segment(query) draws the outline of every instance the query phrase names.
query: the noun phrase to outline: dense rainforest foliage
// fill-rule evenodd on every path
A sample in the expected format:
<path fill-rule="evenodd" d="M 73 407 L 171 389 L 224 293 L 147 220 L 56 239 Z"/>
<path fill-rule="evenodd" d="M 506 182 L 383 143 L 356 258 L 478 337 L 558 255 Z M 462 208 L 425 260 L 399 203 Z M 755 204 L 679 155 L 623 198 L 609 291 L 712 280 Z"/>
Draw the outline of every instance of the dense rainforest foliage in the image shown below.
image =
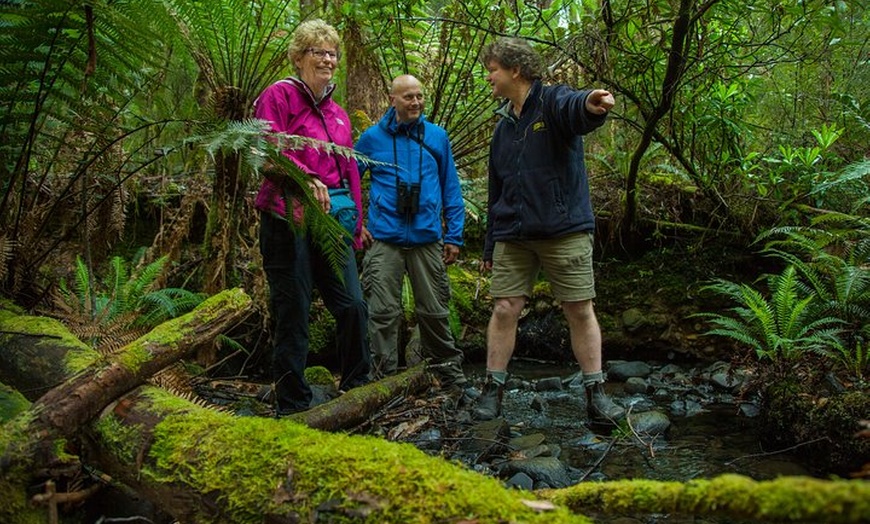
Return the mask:
<path fill-rule="evenodd" d="M 651 0 L 421 1 L 339 0 L 334 2 L 142 0 L 6 0 L 0 10 L 0 293 L 24 309 L 64 320 L 82 340 L 100 349 L 119 347 L 165 319 L 189 310 L 205 297 L 238 285 L 249 291 L 261 315 L 237 337 L 221 339 L 234 351 L 250 352 L 267 343 L 268 315 L 251 202 L 265 158 L 286 166 L 293 177 L 302 177 L 265 136 L 263 123 L 250 119 L 252 103 L 268 84 L 291 73 L 286 55 L 288 38 L 299 21 L 316 16 L 335 24 L 344 39 L 336 96 L 352 118 L 356 134 L 378 119 L 386 107 L 388 82 L 401 72 L 415 74 L 426 86 L 426 116 L 449 131 L 467 205 L 467 256 L 473 257 L 486 222 L 486 160 L 496 105 L 477 54 L 486 42 L 500 35 L 524 36 L 546 57 L 549 81 L 611 90 L 618 102 L 606 126 L 587 140 L 587 157 L 602 242 L 610 252 L 631 257 L 666 244 L 699 251 L 713 238 L 726 238 L 736 250 L 757 253 L 761 262 L 738 281 L 722 274 L 702 290 L 728 306 L 698 315 L 708 334 L 730 340 L 769 375 L 796 382 L 781 389 L 793 397 L 800 384 L 811 387 L 830 369 L 848 389 L 866 393 L 870 383 L 870 68 L 870 11 L 866 1 Z M 340 241 L 335 224 L 323 215 L 313 215 L 326 248 Z M 812 378 L 801 364 L 809 360 L 819 372 Z"/>

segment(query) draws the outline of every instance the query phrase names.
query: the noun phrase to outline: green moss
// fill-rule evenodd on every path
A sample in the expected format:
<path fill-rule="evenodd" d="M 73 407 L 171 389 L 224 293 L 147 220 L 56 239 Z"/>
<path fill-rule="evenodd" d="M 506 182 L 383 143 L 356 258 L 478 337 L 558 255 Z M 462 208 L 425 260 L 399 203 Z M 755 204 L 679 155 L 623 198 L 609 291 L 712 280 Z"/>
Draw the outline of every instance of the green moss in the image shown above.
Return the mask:
<path fill-rule="evenodd" d="M 764 390 L 760 429 L 760 435 L 765 445 L 780 448 L 801 444 L 803 451 L 802 457 L 811 467 L 845 476 L 860 469 L 864 464 L 870 462 L 870 439 L 859 439 L 852 437 L 859 428 L 859 421 L 870 413 L 870 395 L 860 390 L 849 390 L 842 393 L 825 393 L 825 387 L 811 381 L 802 384 L 792 376 L 780 379 L 769 379 Z"/>
<path fill-rule="evenodd" d="M 28 462 L 9 461 L 4 463 L 3 474 L 0 478 L 0 490 L 2 494 L 0 506 L 0 522 L 15 524 L 24 524 L 44 522 L 45 516 L 44 510 L 37 512 L 32 508 L 28 499 L 26 486 L 29 479 L 31 467 Z M 25 447 L 29 440 L 30 425 L 33 419 L 31 412 L 26 412 L 0 426 L 0 456 L 9 457 L 29 457 L 30 453 Z"/>
<path fill-rule="evenodd" d="M 784 477 L 770 481 L 756 481 L 740 475 L 723 475 L 709 480 L 696 480 L 685 483 L 641 480 L 631 480 L 597 483 L 583 483 L 561 490 L 553 490 L 541 493 L 556 503 L 566 505 L 577 511 L 592 509 L 608 514 L 677 513 L 700 517 L 720 514 L 769 521 L 789 521 L 843 523 L 865 522 L 870 512 L 870 483 L 862 481 L 828 481 L 806 477 Z"/>
<path fill-rule="evenodd" d="M 311 321 L 309 327 L 309 348 L 312 353 L 320 353 L 328 349 L 330 344 L 334 343 L 336 326 L 335 320 L 326 308 L 321 307 L 312 312 Z"/>
<path fill-rule="evenodd" d="M 35 336 L 37 346 L 44 341 L 57 346 L 64 346 L 69 348 L 65 356 L 64 366 L 70 375 L 74 374 L 99 361 L 101 357 L 99 353 L 82 342 L 73 335 L 69 331 L 61 322 L 47 317 L 20 315 L 10 315 L 0 317 L 0 330 L 15 333 L 31 334 Z"/>
<path fill-rule="evenodd" d="M 134 373 L 145 363 L 151 360 L 152 354 L 150 347 L 155 346 L 170 348 L 176 348 L 180 341 L 198 326 L 205 325 L 212 321 L 227 309 L 238 310 L 244 310 L 252 304 L 251 298 L 240 289 L 234 288 L 222 292 L 208 298 L 197 306 L 193 311 L 165 322 L 151 330 L 148 334 L 125 347 L 124 352 L 118 357 L 121 364 Z"/>
<path fill-rule="evenodd" d="M 118 357 L 119 363 L 127 369 L 134 373 L 140 369 L 142 365 L 148 362 L 152 358 L 153 354 L 147 347 L 153 339 L 149 337 L 148 342 L 141 338 L 126 346 L 123 351 Z M 178 341 L 178 337 L 171 339 L 174 341 Z"/>
<path fill-rule="evenodd" d="M 18 316 L 23 315 L 26 313 L 24 309 L 17 305 L 13 302 L 7 299 L 0 299 L 0 320 L 4 319 L 7 315 L 12 316 Z"/>
<path fill-rule="evenodd" d="M 479 271 L 467 269 L 464 265 L 458 263 L 451 265 L 447 268 L 451 291 L 451 303 L 462 324 L 474 326 L 485 325 L 488 320 L 490 311 L 489 300 L 489 279 L 484 277 Z"/>
<path fill-rule="evenodd" d="M 202 492 L 215 494 L 218 504 L 231 510 L 233 522 L 262 522 L 264 514 L 285 515 L 295 510 L 306 520 L 322 504 L 331 500 L 349 513 L 356 507 L 356 517 L 344 519 L 338 515 L 336 521 L 399 523 L 450 521 L 465 519 L 486 522 L 589 522 L 583 517 L 572 515 L 563 509 L 538 514 L 522 503 L 523 498 L 532 498 L 531 494 L 505 490 L 497 480 L 483 476 L 426 454 L 408 444 L 395 444 L 373 437 L 323 433 L 290 421 L 252 417 L 240 418 L 180 403 L 159 390 L 148 389 L 154 409 L 167 415 L 155 429 L 146 469 L 143 474 L 157 480 L 181 482 Z"/>
<path fill-rule="evenodd" d="M 306 380 L 309 384 L 326 386 L 333 385 L 335 381 L 334 377 L 328 369 L 322 366 L 313 366 L 305 369 L 304 374 Z"/>
<path fill-rule="evenodd" d="M 27 410 L 30 406 L 30 402 L 16 390 L 4 384 L 0 383 L 0 424 L 12 419 L 19 414 Z"/>
<path fill-rule="evenodd" d="M 126 425 L 120 423 L 115 417 L 101 417 L 94 426 L 95 431 L 99 434 L 101 439 L 111 446 L 121 463 L 132 464 L 136 464 L 139 446 L 143 443 L 144 439 L 142 435 L 140 426 Z"/>

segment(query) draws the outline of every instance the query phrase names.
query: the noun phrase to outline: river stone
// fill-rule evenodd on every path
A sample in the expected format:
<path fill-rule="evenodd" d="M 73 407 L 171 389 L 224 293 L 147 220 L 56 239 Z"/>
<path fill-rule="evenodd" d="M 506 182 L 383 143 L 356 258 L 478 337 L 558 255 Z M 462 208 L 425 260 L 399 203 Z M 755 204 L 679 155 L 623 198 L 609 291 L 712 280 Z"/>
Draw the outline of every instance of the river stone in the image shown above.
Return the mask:
<path fill-rule="evenodd" d="M 523 490 L 530 491 L 533 489 L 534 483 L 533 479 L 523 472 L 519 472 L 515 474 L 510 478 L 506 481 L 506 486 Z"/>
<path fill-rule="evenodd" d="M 560 488 L 567 487 L 571 483 L 565 466 L 561 461 L 554 457 L 536 457 L 534 458 L 509 461 L 501 472 L 506 475 L 512 475 L 518 473 L 524 473 L 535 480 L 535 484 L 542 482 L 553 488 Z"/>
<path fill-rule="evenodd" d="M 525 448 L 520 452 L 523 458 L 529 459 L 540 456 L 559 456 L 553 453 L 548 445 L 544 444 L 542 444 L 529 448 Z"/>
<path fill-rule="evenodd" d="M 638 434 L 650 436 L 662 435 L 667 431 L 671 424 L 669 419 L 664 413 L 654 410 L 629 415 L 631 426 Z"/>
<path fill-rule="evenodd" d="M 538 412 L 543 412 L 547 409 L 548 405 L 547 400 L 540 395 L 535 394 L 530 402 L 530 407 L 534 410 Z"/>
<path fill-rule="evenodd" d="M 646 324 L 648 324 L 643 312 L 637 308 L 631 308 L 624 311 L 621 316 L 624 329 L 630 333 L 634 332 Z"/>
<path fill-rule="evenodd" d="M 477 424 L 472 428 L 468 438 L 462 440 L 461 449 L 465 452 L 469 452 L 489 454 L 496 454 L 504 452 L 506 447 L 506 443 L 510 437 L 510 427 L 507 421 L 502 417 L 498 417 L 494 419 Z"/>
<path fill-rule="evenodd" d="M 663 375 L 675 375 L 682 372 L 682 368 L 675 364 L 668 364 L 664 366 L 658 371 Z"/>
<path fill-rule="evenodd" d="M 608 368 L 608 377 L 615 380 L 624 381 L 632 377 L 646 378 L 651 374 L 652 370 L 651 366 L 645 362 L 639 361 L 625 361 L 621 362 L 615 363 Z"/>
<path fill-rule="evenodd" d="M 717 372 L 710 376 L 710 383 L 721 390 L 730 391 L 737 391 L 742 386 L 744 378 L 744 374 L 739 371 L 733 373 L 723 372 Z"/>
<path fill-rule="evenodd" d="M 626 381 L 624 387 L 624 391 L 629 394 L 641 394 L 646 392 L 648 387 L 647 382 L 643 378 L 637 377 L 629 377 Z"/>
<path fill-rule="evenodd" d="M 544 443 L 546 439 L 545 435 L 541 433 L 535 433 L 527 435 L 514 438 L 509 441 L 509 447 L 513 450 L 523 450 L 535 447 Z"/>
<path fill-rule="evenodd" d="M 538 380 L 536 384 L 536 391 L 555 391 L 562 390 L 562 382 L 561 378 L 557 376 L 558 377 L 549 377 Z"/>

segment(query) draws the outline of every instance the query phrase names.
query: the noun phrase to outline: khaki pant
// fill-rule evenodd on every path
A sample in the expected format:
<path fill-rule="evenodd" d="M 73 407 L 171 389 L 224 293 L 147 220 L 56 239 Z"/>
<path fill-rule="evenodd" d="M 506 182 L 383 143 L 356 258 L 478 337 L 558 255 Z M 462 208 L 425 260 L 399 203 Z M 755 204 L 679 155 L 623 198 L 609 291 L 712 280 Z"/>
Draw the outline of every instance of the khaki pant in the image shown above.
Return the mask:
<path fill-rule="evenodd" d="M 368 328 L 373 359 L 374 376 L 378 378 L 395 373 L 398 365 L 398 351 L 399 331 L 404 313 L 402 305 L 402 290 L 404 275 L 408 275 L 414 299 L 415 316 L 419 326 L 422 358 L 428 358 L 435 371 L 445 383 L 461 383 L 466 380 L 461 369 L 462 353 L 456 346 L 448 323 L 450 290 L 445 264 L 442 259 L 443 246 L 440 242 L 407 248 L 376 241 L 366 254 L 363 263 L 362 284 L 369 310 Z"/>

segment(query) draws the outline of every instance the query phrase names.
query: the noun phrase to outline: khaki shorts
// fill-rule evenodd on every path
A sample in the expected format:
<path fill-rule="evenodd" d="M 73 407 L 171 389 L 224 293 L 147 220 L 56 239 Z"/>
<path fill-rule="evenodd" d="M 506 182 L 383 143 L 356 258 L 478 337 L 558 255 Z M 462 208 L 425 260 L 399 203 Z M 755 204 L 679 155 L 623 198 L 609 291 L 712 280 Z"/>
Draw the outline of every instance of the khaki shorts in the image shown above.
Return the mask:
<path fill-rule="evenodd" d="M 582 232 L 563 237 L 541 240 L 496 242 L 493 254 L 493 272 L 490 291 L 493 298 L 503 298 L 523 296 L 530 297 L 539 272 L 542 270 L 550 284 L 554 297 L 561 302 L 569 302 L 589 300 L 595 297 L 594 277 L 592 263 L 593 237 L 591 233 Z"/>

